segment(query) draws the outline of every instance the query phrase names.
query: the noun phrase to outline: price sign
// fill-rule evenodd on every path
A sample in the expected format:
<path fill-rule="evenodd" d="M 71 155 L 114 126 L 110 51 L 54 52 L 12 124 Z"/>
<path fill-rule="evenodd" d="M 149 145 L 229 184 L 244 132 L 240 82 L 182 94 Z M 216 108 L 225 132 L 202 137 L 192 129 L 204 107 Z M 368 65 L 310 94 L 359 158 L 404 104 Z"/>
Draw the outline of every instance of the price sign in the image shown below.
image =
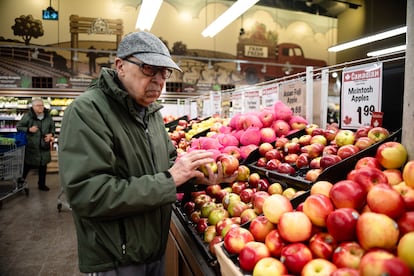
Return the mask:
<path fill-rule="evenodd" d="M 261 101 L 262 107 L 269 107 L 273 106 L 275 102 L 279 99 L 278 90 L 278 84 L 276 83 L 272 84 L 271 84 L 262 88 L 262 103 Z"/>
<path fill-rule="evenodd" d="M 381 111 L 382 85 L 382 63 L 373 63 L 369 64 L 347 68 L 343 70 L 342 79 L 341 105 L 340 120 L 341 128 L 348 129 L 356 129 L 363 126 L 367 126 L 371 125 L 371 120 L 373 112 Z"/>
<path fill-rule="evenodd" d="M 283 102 L 290 107 L 294 115 L 299 115 L 305 117 L 306 115 L 306 84 L 302 79 L 297 79 L 281 84 L 279 88 L 279 99 Z"/>
<path fill-rule="evenodd" d="M 250 90 L 244 91 L 244 108 L 245 112 L 259 111 L 260 109 L 260 94 L 259 90 L 253 89 L 254 90 Z"/>

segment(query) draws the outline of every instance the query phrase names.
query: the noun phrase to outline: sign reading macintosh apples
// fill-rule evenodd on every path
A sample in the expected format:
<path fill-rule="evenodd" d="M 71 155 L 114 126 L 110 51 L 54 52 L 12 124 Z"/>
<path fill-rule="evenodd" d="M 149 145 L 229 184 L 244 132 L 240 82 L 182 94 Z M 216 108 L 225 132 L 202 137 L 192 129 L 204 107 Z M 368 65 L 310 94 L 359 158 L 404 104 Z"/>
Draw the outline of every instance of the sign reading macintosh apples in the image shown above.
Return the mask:
<path fill-rule="evenodd" d="M 382 63 L 373 63 L 364 65 L 347 68 L 343 69 L 342 76 L 341 107 L 340 110 L 340 122 L 341 128 L 348 129 L 356 129 L 363 126 L 367 126 L 371 125 L 372 112 L 376 112 L 381 111 L 382 87 Z"/>
<path fill-rule="evenodd" d="M 298 115 L 306 118 L 306 82 L 302 79 L 297 79 L 279 84 L 279 99 L 288 106 L 290 107 L 294 115 Z"/>

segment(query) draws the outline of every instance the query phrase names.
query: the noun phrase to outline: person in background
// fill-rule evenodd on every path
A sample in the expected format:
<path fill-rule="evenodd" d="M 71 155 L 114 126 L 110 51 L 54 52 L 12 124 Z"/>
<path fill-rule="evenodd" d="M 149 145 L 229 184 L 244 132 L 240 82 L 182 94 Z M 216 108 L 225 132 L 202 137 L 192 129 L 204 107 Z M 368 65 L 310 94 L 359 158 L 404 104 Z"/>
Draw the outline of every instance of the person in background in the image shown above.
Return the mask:
<path fill-rule="evenodd" d="M 26 133 L 27 143 L 25 147 L 25 153 L 23 173 L 21 181 L 25 180 L 28 174 L 31 169 L 38 169 L 38 188 L 42 191 L 46 191 L 50 190 L 46 183 L 47 164 L 51 161 L 51 148 L 55 132 L 55 124 L 49 112 L 49 110 L 44 107 L 44 101 L 40 98 L 34 98 L 32 101 L 32 105 L 29 111 L 25 114 L 23 116 L 16 126 L 17 130 Z"/>
<path fill-rule="evenodd" d="M 193 183 L 206 185 L 234 181 L 238 173 L 224 179 L 221 168 L 214 174 L 210 168 L 207 178 L 198 167 L 215 161 L 209 151 L 195 150 L 179 156 L 166 131 L 161 112 L 162 106 L 156 101 L 160 96 L 166 81 L 174 70 L 182 71 L 171 58 L 169 50 L 161 40 L 149 32 L 134 32 L 125 36 L 119 44 L 114 64 L 116 69 L 102 68 L 97 80 L 83 93 L 72 102 L 65 111 L 59 138 L 59 164 L 60 180 L 71 208 L 77 232 L 79 265 L 80 271 L 92 275 L 165 275 L 165 254 L 173 205 L 177 198 L 177 188 L 184 184 L 189 185 Z"/>

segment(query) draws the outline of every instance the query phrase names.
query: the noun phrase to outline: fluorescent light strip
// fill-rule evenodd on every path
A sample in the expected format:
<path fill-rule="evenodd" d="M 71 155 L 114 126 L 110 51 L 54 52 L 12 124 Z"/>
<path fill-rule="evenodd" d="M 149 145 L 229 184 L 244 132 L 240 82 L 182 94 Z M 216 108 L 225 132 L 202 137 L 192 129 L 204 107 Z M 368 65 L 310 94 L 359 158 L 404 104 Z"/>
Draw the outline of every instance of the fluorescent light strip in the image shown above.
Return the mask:
<path fill-rule="evenodd" d="M 207 27 L 203 30 L 202 35 L 205 37 L 213 37 L 236 19 L 250 8 L 256 4 L 260 0 L 239 0 L 236 2 L 213 22 Z"/>
<path fill-rule="evenodd" d="M 385 39 L 391 37 L 406 33 L 407 29 L 406 25 L 405 27 L 401 27 L 388 31 L 369 36 L 359 39 L 345 43 L 341 44 L 328 48 L 329 53 L 330 52 L 337 52 L 351 48 L 358 46 Z"/>
<path fill-rule="evenodd" d="M 163 0 L 143 0 L 137 20 L 135 28 L 137 29 L 150 31 L 157 15 L 158 13 Z"/>
<path fill-rule="evenodd" d="M 367 56 L 373 57 L 371 56 L 379 56 L 387 54 L 391 54 L 392 53 L 406 50 L 406 45 L 399 45 L 401 46 L 397 46 L 384 49 L 370 52 L 367 53 Z"/>

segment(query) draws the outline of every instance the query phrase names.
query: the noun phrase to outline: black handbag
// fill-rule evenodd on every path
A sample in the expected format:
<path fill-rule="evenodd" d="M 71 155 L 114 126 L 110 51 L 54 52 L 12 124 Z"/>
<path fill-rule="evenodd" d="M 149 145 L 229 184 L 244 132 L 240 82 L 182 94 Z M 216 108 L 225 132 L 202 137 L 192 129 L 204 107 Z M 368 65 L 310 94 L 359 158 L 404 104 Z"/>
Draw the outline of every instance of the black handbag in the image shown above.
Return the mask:
<path fill-rule="evenodd" d="M 51 142 L 49 141 L 50 142 L 45 142 L 43 137 L 40 142 L 40 147 L 41 149 L 45 149 L 46 150 L 51 148 Z"/>

